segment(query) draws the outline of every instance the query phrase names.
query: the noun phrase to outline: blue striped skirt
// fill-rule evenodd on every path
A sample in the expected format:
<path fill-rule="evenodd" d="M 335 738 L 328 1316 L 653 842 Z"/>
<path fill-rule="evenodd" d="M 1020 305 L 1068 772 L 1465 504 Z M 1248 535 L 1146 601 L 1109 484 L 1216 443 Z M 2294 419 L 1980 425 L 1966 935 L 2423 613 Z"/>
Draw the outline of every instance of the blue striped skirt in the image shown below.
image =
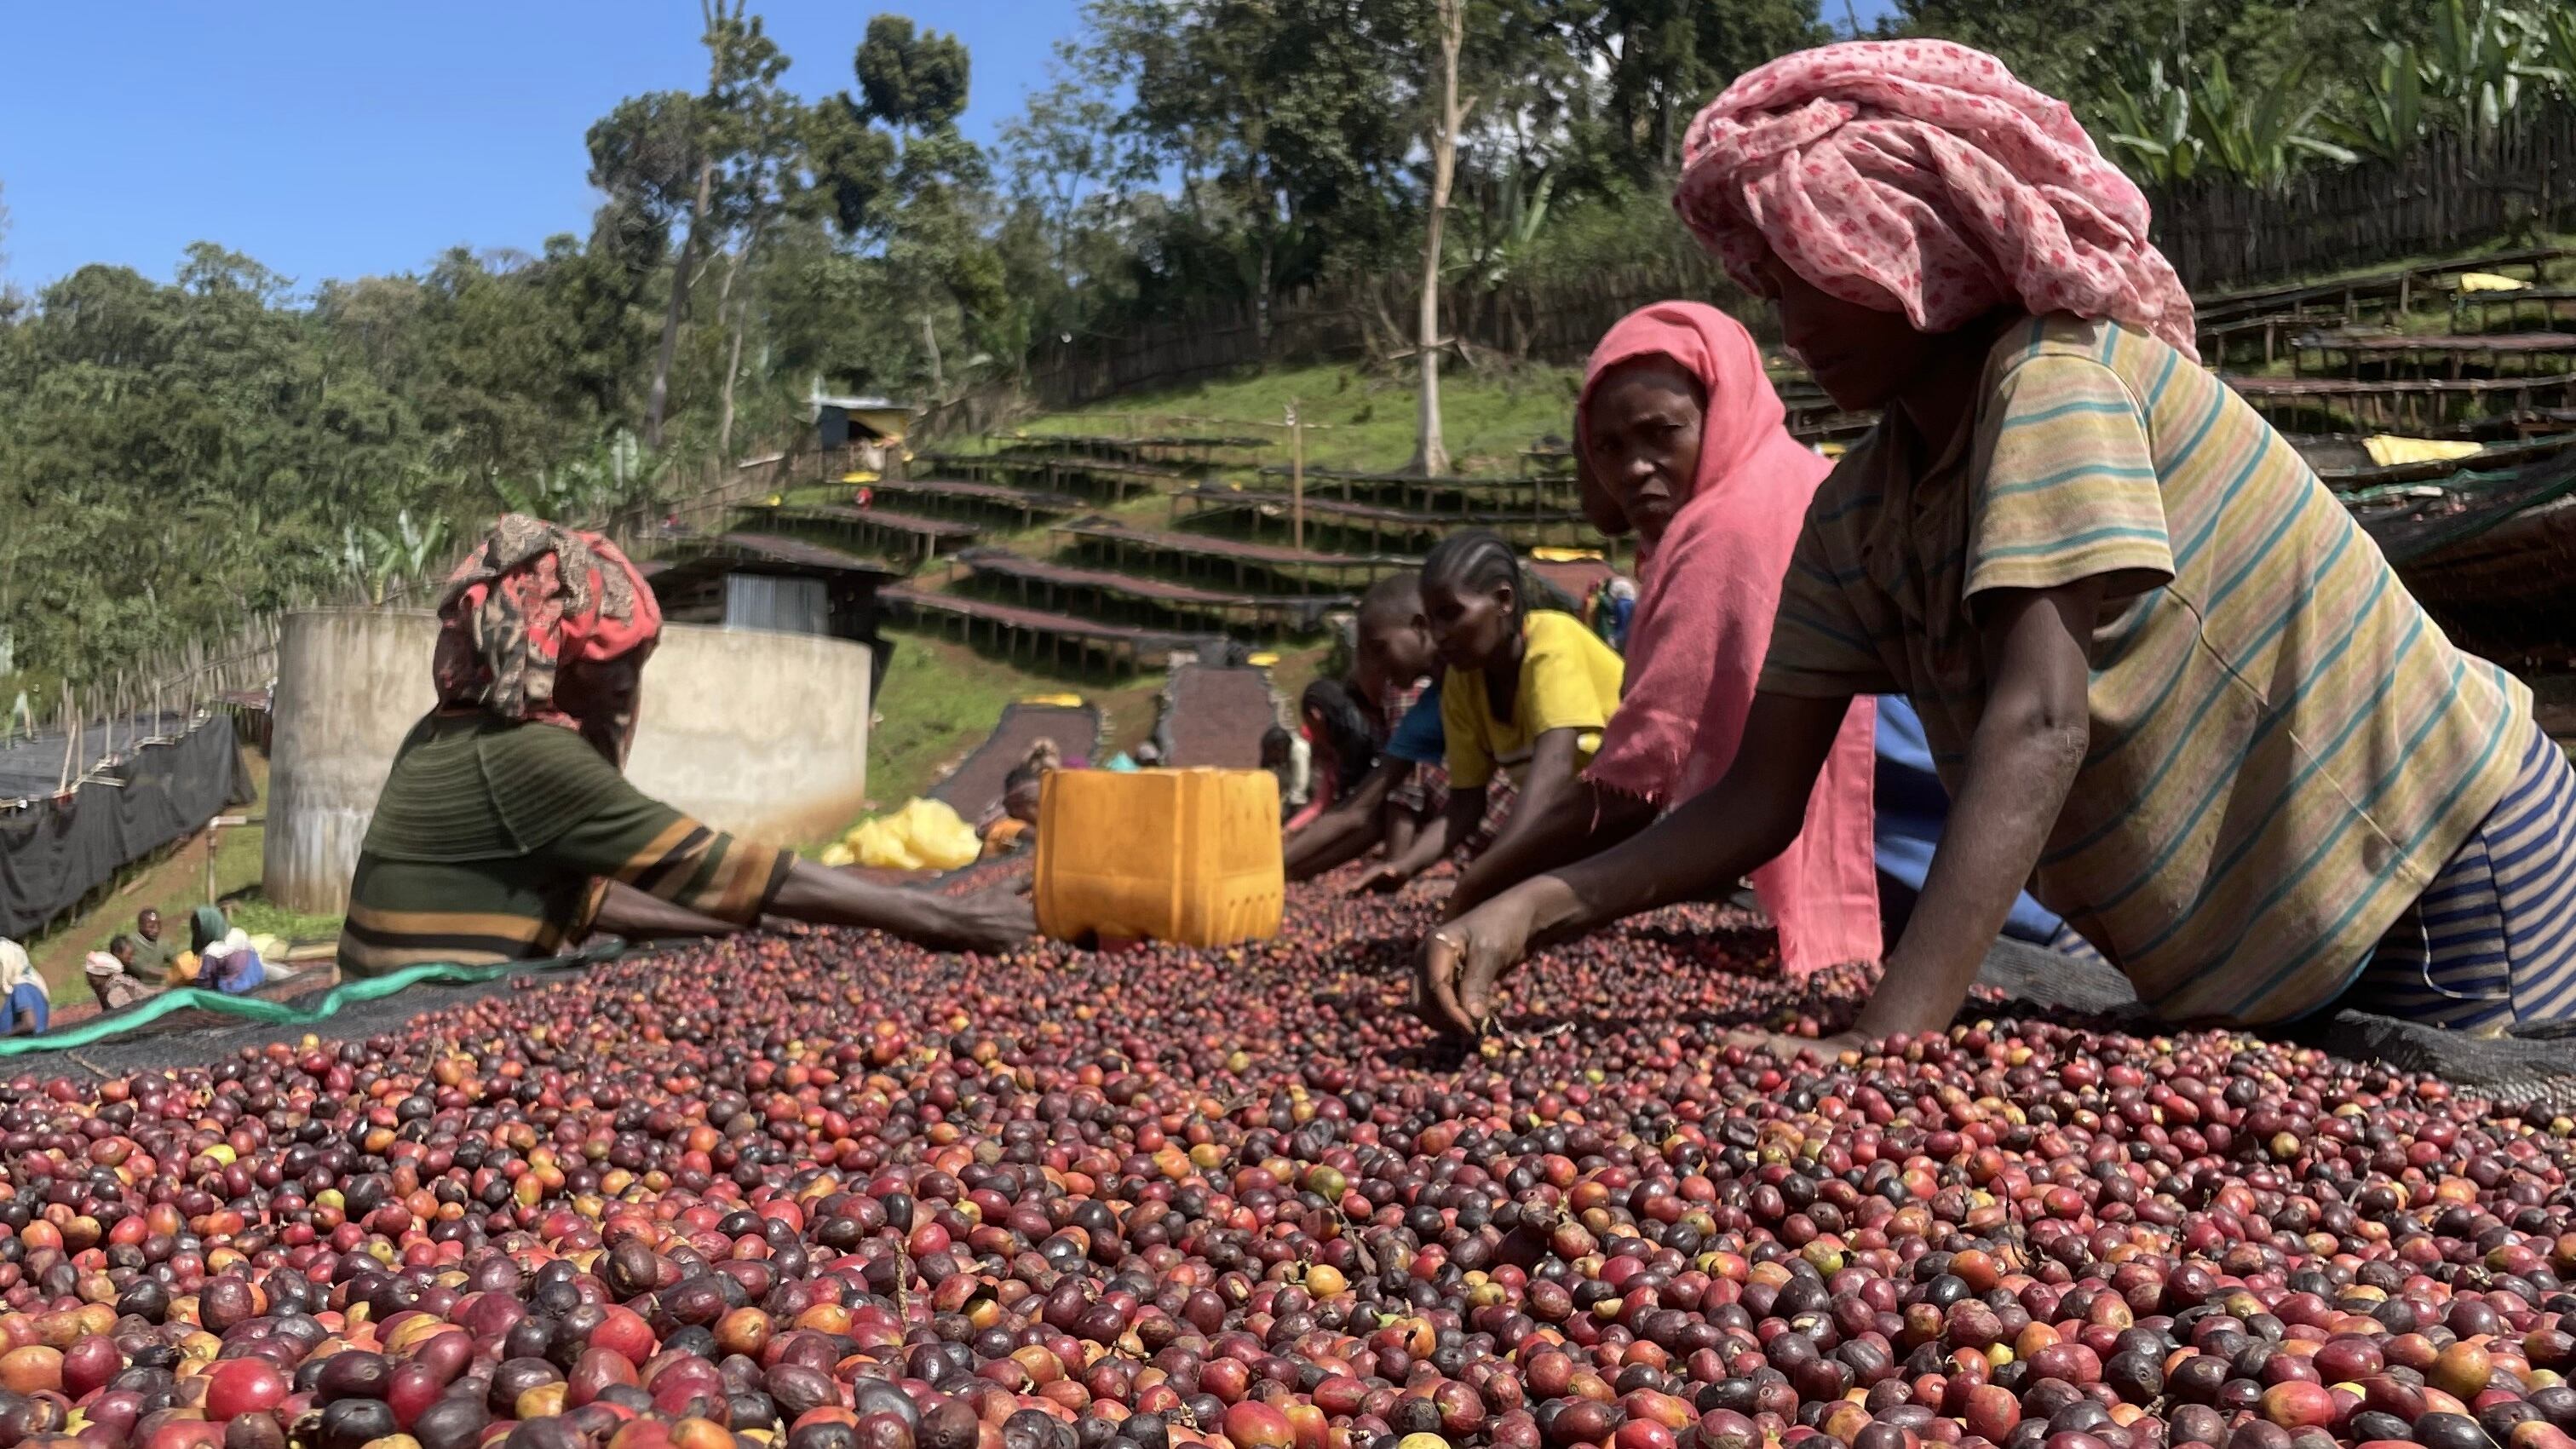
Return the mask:
<path fill-rule="evenodd" d="M 2338 1005 L 2462 1030 L 2499 1032 L 2511 1026 L 2576 1018 L 2576 773 L 2561 748 L 2534 723 L 2517 776 L 2490 814 L 2383 939 L 2359 978 Z"/>

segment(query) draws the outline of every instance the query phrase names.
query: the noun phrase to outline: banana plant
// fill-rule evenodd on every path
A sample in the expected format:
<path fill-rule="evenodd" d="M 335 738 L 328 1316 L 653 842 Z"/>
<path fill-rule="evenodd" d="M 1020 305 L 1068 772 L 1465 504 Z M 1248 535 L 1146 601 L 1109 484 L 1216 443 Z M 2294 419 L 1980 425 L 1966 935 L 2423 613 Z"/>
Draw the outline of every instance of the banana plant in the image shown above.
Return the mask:
<path fill-rule="evenodd" d="M 2363 91 L 2345 114 L 2325 122 L 2324 130 L 2337 141 L 2361 154 L 2392 161 L 2409 154 L 2422 140 L 2430 120 L 2421 67 L 2413 49 L 2391 40 L 2381 46 L 2377 67 L 2362 76 Z"/>
<path fill-rule="evenodd" d="M 619 508 L 656 501 L 671 464 L 669 456 L 645 445 L 631 433 L 622 430 L 585 458 L 575 458 L 521 480 L 493 476 L 489 486 L 506 509 L 555 522 L 597 523 Z"/>
<path fill-rule="evenodd" d="M 1533 254 L 1548 217 L 1555 179 L 1552 171 L 1541 170 L 1534 182 L 1526 181 L 1520 167 L 1506 165 L 1496 190 L 1494 214 L 1477 218 L 1477 236 L 1468 272 L 1477 285 L 1484 290 L 1497 290 L 1511 280 Z"/>
<path fill-rule="evenodd" d="M 2237 88 L 2223 56 L 2197 68 L 2186 53 L 2173 57 L 2172 73 L 2191 79 L 2178 82 L 2168 75 L 2164 59 L 2150 60 L 2142 73 L 2113 81 L 2107 91 L 2107 134 L 2119 156 L 2149 185 L 2169 185 L 2208 173 L 2258 187 L 2277 186 L 2308 158 L 2350 163 L 2356 153 L 2315 133 L 2320 103 L 2297 101 L 2304 63 L 2296 64 L 2257 94 Z"/>
<path fill-rule="evenodd" d="M 2576 100 L 2576 6 L 2561 3 L 2544 6 L 2532 19 L 2531 35 L 2534 56 L 2540 77 L 2562 98 Z"/>
<path fill-rule="evenodd" d="M 2149 59 L 2143 71 L 2109 79 L 2104 90 L 2105 132 L 2116 158 L 2141 182 L 2160 189 L 2190 179 L 2199 170 L 2200 148 L 2193 132 L 2191 97 L 2185 87 L 2175 84 L 2166 74 L 2163 60 Z"/>
<path fill-rule="evenodd" d="M 2298 102 L 2306 61 L 2296 62 L 2254 98 L 2232 85 L 2224 57 L 2214 57 L 2196 88 L 2193 116 L 2205 151 L 2216 168 L 2246 184 L 2265 187 L 2280 185 L 2304 158 L 2320 158 L 2348 165 L 2358 158 L 2353 151 L 2317 136 L 2311 128 L 2322 105 L 2316 101 Z"/>
<path fill-rule="evenodd" d="M 346 572 L 366 583 L 371 602 L 381 606 L 386 600 L 393 579 L 423 577 L 438 562 L 450 536 L 450 525 L 445 518 L 432 519 L 426 525 L 416 522 L 406 509 L 398 511 L 395 527 L 390 531 L 371 525 L 344 525 L 340 559 Z"/>
<path fill-rule="evenodd" d="M 2546 28 L 2542 20 L 2517 8 L 2484 0 L 2437 0 L 2429 42 L 2419 54 L 2425 87 L 2459 126 L 2482 132 L 2492 130 L 2518 105 L 2525 80 L 2549 82 L 2555 79 L 2541 60 Z"/>

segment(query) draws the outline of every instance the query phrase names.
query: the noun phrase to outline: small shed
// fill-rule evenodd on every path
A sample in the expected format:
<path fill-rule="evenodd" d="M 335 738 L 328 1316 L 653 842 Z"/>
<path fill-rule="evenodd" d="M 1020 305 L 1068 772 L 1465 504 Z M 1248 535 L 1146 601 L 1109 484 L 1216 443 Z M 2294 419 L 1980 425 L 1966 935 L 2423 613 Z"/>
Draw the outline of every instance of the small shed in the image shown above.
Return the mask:
<path fill-rule="evenodd" d="M 680 554 L 644 566 L 666 620 L 728 628 L 822 635 L 866 644 L 871 649 L 871 689 L 882 683 L 890 651 L 879 630 L 879 590 L 903 576 L 875 562 L 803 540 L 762 534 L 738 532 L 692 540 Z"/>
<path fill-rule="evenodd" d="M 828 456 L 848 450 L 855 454 L 854 466 L 883 471 L 888 449 L 899 449 L 907 436 L 914 410 L 909 404 L 878 396 L 832 395 L 816 392 L 810 399 L 817 448 Z"/>

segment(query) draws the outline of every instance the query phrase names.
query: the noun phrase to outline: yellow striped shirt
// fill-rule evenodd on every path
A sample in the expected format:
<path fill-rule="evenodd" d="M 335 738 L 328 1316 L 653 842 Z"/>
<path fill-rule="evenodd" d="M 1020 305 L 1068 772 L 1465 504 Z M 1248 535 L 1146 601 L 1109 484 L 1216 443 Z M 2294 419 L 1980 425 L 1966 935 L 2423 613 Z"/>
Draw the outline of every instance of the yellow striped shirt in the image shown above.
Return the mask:
<path fill-rule="evenodd" d="M 2500 669 L 2454 648 L 2296 451 L 2217 378 L 2142 331 L 2059 315 L 2012 327 L 1991 352 L 1974 422 L 1916 477 L 1917 444 L 1895 408 L 1816 493 L 1786 584 L 1761 687 L 1803 697 L 1903 691 L 1920 712 L 1938 770 L 1954 791 L 1988 692 L 1973 600 L 1988 589 L 2047 589 L 2101 576 L 2111 587 L 2091 640 L 2089 749 L 2037 865 L 2032 891 L 2123 967 L 2146 1002 L 2170 1019 L 2269 1024 L 2329 1003 L 2508 786 L 2529 692 Z"/>

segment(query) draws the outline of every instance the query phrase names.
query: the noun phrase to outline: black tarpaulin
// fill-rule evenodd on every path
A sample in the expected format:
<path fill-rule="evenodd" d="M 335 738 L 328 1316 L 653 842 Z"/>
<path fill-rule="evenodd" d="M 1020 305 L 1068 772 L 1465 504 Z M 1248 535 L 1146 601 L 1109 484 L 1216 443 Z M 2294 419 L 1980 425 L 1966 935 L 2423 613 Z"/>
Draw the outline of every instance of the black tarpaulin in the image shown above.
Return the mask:
<path fill-rule="evenodd" d="M 255 798 L 229 716 L 218 714 L 192 723 L 175 717 L 141 722 L 135 737 L 168 736 L 124 752 L 125 725 L 117 726 L 122 762 L 107 764 L 64 797 L 55 798 L 66 744 L 64 736 L 40 737 L 0 751 L 0 799 L 27 798 L 31 803 L 0 813 L 0 935 L 22 938 L 70 910 L 124 867 L 200 829 L 227 806 L 247 805 Z"/>

